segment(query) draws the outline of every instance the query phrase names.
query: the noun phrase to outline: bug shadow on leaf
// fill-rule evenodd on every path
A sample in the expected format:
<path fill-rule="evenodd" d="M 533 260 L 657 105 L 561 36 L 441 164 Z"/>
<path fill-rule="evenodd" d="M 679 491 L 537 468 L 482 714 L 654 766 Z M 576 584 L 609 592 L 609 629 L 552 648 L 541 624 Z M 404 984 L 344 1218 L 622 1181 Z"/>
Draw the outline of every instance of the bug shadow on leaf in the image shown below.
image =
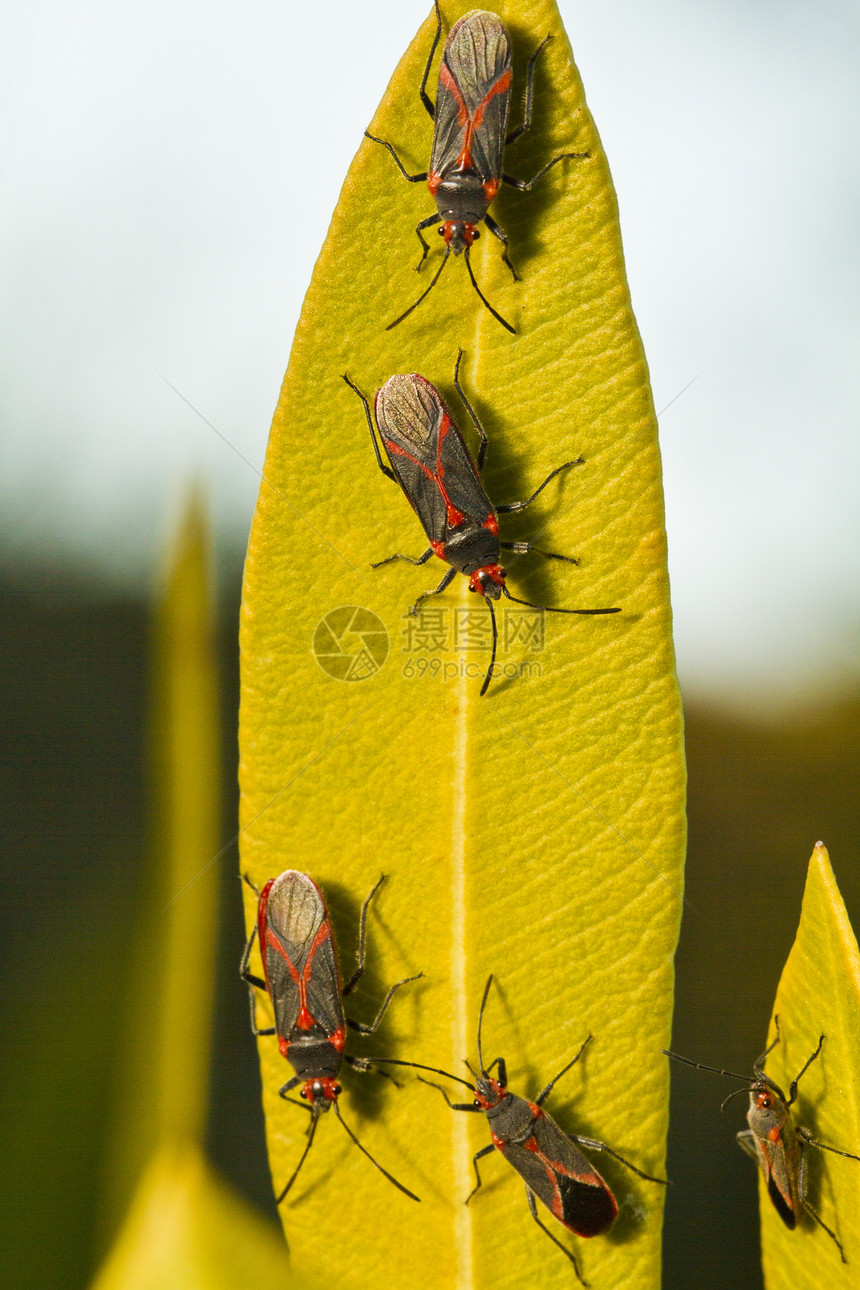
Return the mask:
<path fill-rule="evenodd" d="M 352 991 L 343 1001 L 347 1018 L 367 1024 L 373 1021 L 389 989 L 396 981 L 413 975 L 419 970 L 410 965 L 401 945 L 395 939 L 381 909 L 387 884 L 387 880 L 372 901 L 367 914 L 364 973 Z M 416 992 L 427 985 L 425 979 L 405 984 L 395 993 L 377 1031 L 363 1036 L 351 1028 L 347 1030 L 346 1053 L 357 1058 L 392 1055 L 400 1044 L 391 1038 L 393 1027 L 400 1033 L 414 1032 L 419 1000 Z M 358 896 L 339 883 L 326 883 L 326 890 L 335 931 L 342 982 L 345 986 L 357 965 L 360 912 L 366 894 Z M 344 1065 L 344 1090 L 350 1101 L 366 1119 L 377 1119 L 382 1115 L 386 1098 L 397 1093 L 400 1082 L 378 1068 L 367 1071 L 355 1071 Z M 384 941 L 395 942 L 398 962 L 403 965 L 391 980 L 386 979 L 379 966 L 381 955 L 377 953 Z"/>

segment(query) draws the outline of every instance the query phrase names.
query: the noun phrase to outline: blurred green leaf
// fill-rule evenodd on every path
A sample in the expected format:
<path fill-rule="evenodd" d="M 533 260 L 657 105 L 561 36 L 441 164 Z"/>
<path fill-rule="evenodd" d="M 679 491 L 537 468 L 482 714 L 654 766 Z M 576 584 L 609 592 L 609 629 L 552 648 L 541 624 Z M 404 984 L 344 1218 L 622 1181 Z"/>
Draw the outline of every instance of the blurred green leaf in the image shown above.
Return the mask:
<path fill-rule="evenodd" d="M 93 1290 L 247 1290 L 290 1285 L 291 1290 L 301 1290 L 301 1284 L 291 1277 L 280 1234 L 219 1182 L 196 1146 L 188 1142 L 161 1147 L 144 1175 L 120 1235 L 93 1286 Z"/>
<path fill-rule="evenodd" d="M 487 1051 L 505 1054 L 513 1091 L 534 1096 L 593 1031 L 589 1053 L 554 1092 L 548 1108 L 566 1129 L 598 1137 L 651 1173 L 662 1169 L 669 1081 L 658 1050 L 668 1042 L 684 848 L 684 776 L 680 704 L 674 673 L 659 456 L 647 368 L 629 301 L 611 179 L 558 14 L 551 0 L 513 0 L 499 8 L 513 33 L 519 92 L 530 52 L 551 32 L 537 70 L 534 129 L 508 154 L 507 167 L 529 177 L 561 149 L 588 150 L 588 160 L 559 164 L 533 194 L 504 194 L 495 207 L 523 281 L 513 285 L 492 236 L 483 237 L 475 271 L 489 298 L 519 329 L 510 337 L 483 308 L 455 260 L 425 304 L 391 333 L 383 329 L 417 295 L 415 223 L 433 209 L 425 186 L 405 184 L 385 151 L 365 140 L 348 174 L 307 295 L 273 426 L 248 550 L 243 601 L 240 759 L 243 869 L 259 885 L 289 866 L 309 871 L 327 892 L 349 975 L 359 905 L 382 870 L 389 875 L 369 919 L 370 969 L 354 1011 L 369 1020 L 389 982 L 423 969 L 428 980 L 401 992 L 378 1038 L 355 1042 L 354 1051 L 400 1056 L 457 1071 L 474 1052 L 477 1005 L 489 971 L 498 977 L 484 1023 Z M 391 1188 L 328 1116 L 283 1218 L 295 1264 L 341 1286 L 542 1286 L 571 1280 L 572 1270 L 531 1221 L 521 1184 L 499 1156 L 483 1162 L 487 1185 L 467 1209 L 472 1153 L 489 1140 L 485 1120 L 448 1112 L 435 1092 L 415 1083 L 398 1092 L 374 1077 L 345 1075 L 344 1113 L 374 1157 L 424 1198 L 420 1208 Z M 404 612 L 443 570 L 393 565 L 374 573 L 368 565 L 397 549 L 419 553 L 424 539 L 402 495 L 377 470 L 360 404 L 340 378 L 345 371 L 369 395 L 394 372 L 420 371 L 449 397 L 458 344 L 466 351 L 461 377 L 489 431 L 488 493 L 500 501 L 527 495 L 558 463 L 584 455 L 584 465 L 549 487 L 526 527 L 510 524 L 510 536 L 540 536 L 550 550 L 578 555 L 581 567 L 510 559 L 513 594 L 563 607 L 622 606 L 619 616 L 587 620 L 547 614 L 545 649 L 533 653 L 522 637 L 503 642 L 499 661 L 508 674 L 478 698 L 489 651 L 457 651 L 448 635 L 437 651 L 438 671 L 414 666 L 435 656 L 409 653 Z M 585 1243 L 559 1230 L 595 1286 L 657 1287 L 663 1189 L 598 1159 L 623 1208 L 612 1237 Z M 419 170 L 426 164 L 432 130 L 416 94 L 435 25 L 431 17 L 401 61 L 371 127 Z M 279 1191 L 299 1159 L 307 1122 L 276 1093 L 290 1074 L 271 1037 L 260 1042 L 273 1179 Z M 429 607 L 448 616 L 467 605 L 465 579 Z M 335 666 L 363 660 L 365 681 L 334 679 Z M 443 7 L 447 26 L 470 7 L 459 0 Z M 486 626 L 486 609 L 472 597 L 473 620 Z M 269 1005 L 259 1002 L 259 1024 L 269 1024 Z M 388 634 L 388 658 L 372 653 Z"/>
<path fill-rule="evenodd" d="M 155 845 L 150 910 L 144 926 L 129 1015 L 134 1024 L 134 1050 L 126 1070 L 113 1176 L 134 1182 L 134 1197 L 116 1241 L 95 1283 L 99 1290 L 180 1290 L 238 1290 L 265 1285 L 295 1286 L 280 1235 L 216 1179 L 201 1150 L 207 1110 L 218 908 L 219 749 L 217 676 L 214 651 L 208 527 L 202 502 L 195 493 L 188 500 L 156 618 L 154 660 Z"/>
<path fill-rule="evenodd" d="M 815 1048 L 822 1033 L 826 1037 L 820 1054 L 799 1082 L 797 1102 L 792 1109 L 795 1122 L 808 1128 L 816 1138 L 831 1146 L 860 1155 L 860 952 L 823 843 L 817 843 L 810 861 L 797 935 L 780 980 L 773 1012 L 780 1018 L 781 1042 L 767 1059 L 766 1071 L 786 1090 Z M 843 1264 L 832 1240 L 808 1217 L 794 1233 L 785 1228 L 760 1181 L 763 1268 L 767 1290 L 820 1290 L 821 1286 L 854 1287 L 860 1275 L 860 1210 L 856 1201 L 860 1184 L 860 1163 L 809 1147 L 807 1153 L 810 1200 L 824 1222 L 836 1232 L 849 1263 Z M 767 1042 L 776 1037 L 773 1025 Z"/>

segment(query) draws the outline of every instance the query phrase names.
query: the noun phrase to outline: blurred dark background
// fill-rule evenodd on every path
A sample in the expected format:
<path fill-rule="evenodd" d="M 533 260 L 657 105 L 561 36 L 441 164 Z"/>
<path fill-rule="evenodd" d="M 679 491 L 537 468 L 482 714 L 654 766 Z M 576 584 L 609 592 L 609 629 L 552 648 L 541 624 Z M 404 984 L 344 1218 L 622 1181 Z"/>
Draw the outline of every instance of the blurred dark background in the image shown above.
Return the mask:
<path fill-rule="evenodd" d="M 3 695 L 2 791 L 4 916 L 0 1123 L 5 1175 L 0 1188 L 0 1285 L 18 1290 L 77 1290 L 87 1284 L 112 1233 L 104 1228 L 105 1148 L 113 1123 L 113 1093 L 119 1077 L 114 1050 L 128 980 L 130 935 L 142 901 L 147 850 L 149 601 L 45 566 L 21 576 L 0 571 L 0 689 Z M 678 959 L 678 992 L 674 1047 L 698 1060 L 746 1071 L 762 1046 L 779 973 L 794 936 L 809 853 L 819 836 L 826 842 L 854 924 L 860 911 L 856 774 L 860 736 L 860 697 L 856 692 L 790 717 L 748 720 L 687 700 L 690 830 L 688 901 Z M 719 1081 L 674 1078 L 665 1286 L 759 1287 L 755 1169 L 733 1144 L 743 1107 L 719 1114 Z M 208 1150 L 220 1171 L 261 1208 L 274 1214 L 263 1141 L 256 1057 L 248 1030 L 246 998 L 235 974 L 243 937 L 236 887 L 237 858 L 234 844 L 220 860 L 224 898 Z M 219 613 L 224 735 L 224 843 L 236 833 L 237 617 L 242 559 L 236 554 L 221 559 Z"/>

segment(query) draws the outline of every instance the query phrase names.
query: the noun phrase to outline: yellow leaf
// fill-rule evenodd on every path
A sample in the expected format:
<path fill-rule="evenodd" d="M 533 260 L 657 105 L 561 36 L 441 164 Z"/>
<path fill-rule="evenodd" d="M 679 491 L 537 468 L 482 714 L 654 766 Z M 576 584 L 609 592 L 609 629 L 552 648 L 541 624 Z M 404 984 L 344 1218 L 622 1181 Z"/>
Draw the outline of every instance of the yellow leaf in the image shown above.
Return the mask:
<path fill-rule="evenodd" d="M 765 1070 L 785 1091 L 815 1048 L 822 1033 L 825 1037 L 820 1056 L 810 1066 L 798 1085 L 798 1099 L 792 1111 L 796 1123 L 807 1127 L 818 1140 L 838 1149 L 860 1155 L 860 952 L 823 843 L 817 844 L 811 857 L 797 935 L 780 979 L 774 1009 L 780 1020 L 781 1041 L 768 1058 Z M 832 1240 L 808 1217 L 794 1233 L 785 1228 L 761 1184 L 762 1253 L 766 1290 L 820 1290 L 821 1285 L 856 1286 L 860 1261 L 860 1212 L 856 1203 L 860 1182 L 860 1163 L 809 1147 L 807 1154 L 810 1199 L 821 1219 L 837 1234 L 849 1263 L 843 1264 Z M 768 1043 L 776 1036 L 772 1025 Z"/>
<path fill-rule="evenodd" d="M 523 281 L 514 285 L 489 234 L 476 247 L 475 272 L 486 294 L 519 330 L 510 337 L 482 307 L 459 260 L 450 263 L 432 296 L 394 331 L 383 330 L 418 294 L 416 222 L 434 209 L 426 187 L 404 182 L 384 149 L 364 140 L 350 170 L 306 298 L 272 431 L 247 556 L 243 604 L 240 757 L 243 868 L 258 885 L 289 866 L 309 872 L 326 890 L 348 976 L 360 904 L 382 870 L 389 876 L 369 914 L 369 976 L 349 1002 L 351 1015 L 370 1020 L 389 982 L 422 970 L 427 980 L 402 990 L 377 1038 L 353 1041 L 351 1051 L 413 1059 L 460 1073 L 467 1053 L 474 1062 L 477 1005 L 489 971 L 497 974 L 483 1029 L 488 1057 L 506 1056 L 512 1091 L 534 1097 L 593 1031 L 587 1055 L 554 1091 L 546 1107 L 567 1130 L 598 1137 L 651 1174 L 662 1170 L 669 1080 L 658 1050 L 668 1042 L 684 836 L 681 715 L 674 672 L 656 426 L 646 367 L 625 281 L 614 191 L 554 3 L 521 0 L 501 7 L 514 35 L 517 102 L 528 56 L 548 32 L 553 36 L 537 63 L 534 130 L 507 152 L 506 168 L 528 178 L 560 150 L 588 151 L 589 159 L 558 164 L 532 194 L 504 194 L 493 207 Z M 391 1187 L 328 1116 L 282 1216 L 295 1265 L 344 1286 L 539 1286 L 571 1281 L 572 1269 L 531 1220 L 520 1181 L 499 1155 L 481 1162 L 486 1185 L 466 1209 L 473 1152 L 489 1141 L 486 1121 L 447 1110 L 437 1092 L 409 1080 L 399 1092 L 377 1076 L 345 1074 L 344 1114 L 370 1152 L 424 1200 L 419 1207 Z M 421 552 L 424 538 L 405 498 L 377 469 L 359 401 L 340 379 L 345 371 L 369 396 L 393 373 L 420 371 L 452 402 L 453 361 L 463 345 L 462 380 L 489 432 L 486 488 L 497 502 L 526 497 L 553 467 L 582 455 L 585 463 L 550 485 L 532 509 L 504 532 L 580 558 L 579 567 L 533 557 L 508 561 L 513 595 L 563 607 L 621 606 L 624 613 L 599 619 L 545 615 L 545 645 L 534 652 L 522 637 L 499 652 L 505 675 L 478 698 L 488 659 L 485 608 L 459 580 L 435 603 L 442 640 L 417 642 L 404 612 L 443 572 L 442 565 L 368 567 L 393 551 Z M 585 1242 L 550 1223 L 596 1287 L 658 1286 L 662 1188 L 598 1159 L 622 1206 L 613 1236 Z M 432 128 L 416 94 L 435 25 L 430 18 L 401 62 L 370 128 L 395 144 L 413 171 L 426 167 Z M 276 1096 L 291 1073 L 270 1037 L 260 1042 L 273 1183 L 281 1190 L 301 1154 L 306 1117 Z M 455 614 L 469 608 L 480 648 L 457 649 Z M 446 27 L 470 6 L 445 4 Z M 270 1024 L 270 1006 L 259 1002 L 259 1024 Z"/>

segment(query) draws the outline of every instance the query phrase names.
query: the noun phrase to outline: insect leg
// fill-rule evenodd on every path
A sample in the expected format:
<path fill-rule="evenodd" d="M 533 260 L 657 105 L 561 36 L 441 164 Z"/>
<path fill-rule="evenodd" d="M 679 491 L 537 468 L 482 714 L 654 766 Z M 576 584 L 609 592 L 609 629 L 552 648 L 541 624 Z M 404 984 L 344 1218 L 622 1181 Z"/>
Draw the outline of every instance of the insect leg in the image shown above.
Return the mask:
<path fill-rule="evenodd" d="M 502 181 L 520 191 L 530 191 L 546 173 L 561 161 L 572 158 L 581 159 L 589 157 L 589 153 L 585 152 L 580 153 L 570 152 L 559 154 L 553 159 L 528 181 L 522 180 L 506 174 L 502 174 Z"/>
<path fill-rule="evenodd" d="M 380 452 L 368 402 L 361 390 L 352 382 L 348 375 L 344 373 L 343 378 L 346 383 L 360 399 L 363 405 L 378 465 L 383 474 L 394 482 L 398 482 L 396 477 L 390 466 L 386 465 L 383 460 Z"/>
<path fill-rule="evenodd" d="M 780 1035 L 779 1018 L 777 1014 L 774 1019 L 776 1034 L 772 1042 L 756 1060 L 753 1065 L 754 1072 L 758 1078 L 764 1078 L 763 1066 L 767 1057 L 780 1041 Z"/>
<path fill-rule="evenodd" d="M 821 1035 L 816 1049 L 809 1058 L 801 1070 L 791 1083 L 789 1090 L 789 1096 L 786 1105 L 791 1106 L 796 1097 L 798 1082 L 814 1060 L 819 1056 L 825 1036 Z"/>
<path fill-rule="evenodd" d="M 534 1195 L 530 1188 L 526 1187 L 527 1196 L 530 1212 L 534 1220 L 541 1229 L 566 1256 L 571 1261 L 578 1279 L 584 1287 L 588 1285 L 581 1274 L 575 1257 L 547 1227 L 543 1224 L 538 1216 Z"/>
<path fill-rule="evenodd" d="M 464 352 L 460 347 L 455 365 L 453 383 L 462 402 L 470 416 L 478 432 L 481 442 L 476 462 L 477 470 L 479 474 L 483 467 L 488 446 L 488 439 L 486 433 L 477 416 L 459 381 L 459 374 L 461 362 Z"/>
<path fill-rule="evenodd" d="M 379 568 L 391 562 L 399 560 L 418 566 L 427 562 L 433 554 L 433 548 L 429 547 L 419 558 L 414 558 L 401 553 L 396 553 L 382 560 L 371 565 L 372 568 Z"/>
<path fill-rule="evenodd" d="M 507 1085 L 505 1058 L 500 1057 L 493 1060 L 482 1073 L 487 1077 L 496 1065 L 499 1070 L 498 1081 L 503 1087 Z"/>
<path fill-rule="evenodd" d="M 483 1109 L 473 1103 L 454 1104 L 450 1101 L 446 1089 L 442 1086 L 418 1076 L 417 1079 L 429 1086 L 438 1089 L 442 1095 L 450 1109 L 461 1111 L 474 1112 L 481 1112 Z M 416 1063 L 399 1063 L 397 1064 L 412 1065 L 417 1065 Z M 435 1069 L 433 1068 L 421 1067 L 421 1069 Z M 455 1076 L 450 1078 L 459 1078 Z M 466 1081 L 460 1081 L 462 1084 Z"/>
<path fill-rule="evenodd" d="M 276 1205 L 280 1205 L 292 1187 L 311 1148 L 318 1121 L 318 1116 L 314 1115 L 311 1121 L 308 1132 L 308 1139 L 304 1150 L 298 1163 L 286 1185 L 276 1199 Z"/>
<path fill-rule="evenodd" d="M 402 986 L 424 976 L 423 971 L 398 982 L 391 986 L 378 1012 L 376 1017 L 372 1023 L 361 1023 L 347 1018 L 347 1024 L 353 1029 L 363 1035 L 373 1034 L 380 1024 L 396 991 Z"/>
<path fill-rule="evenodd" d="M 250 1018 L 252 1034 L 256 1037 L 273 1035 L 277 1032 L 275 1026 L 263 1028 L 259 1028 L 256 1023 L 255 998 L 253 992 L 249 989 Z"/>
<path fill-rule="evenodd" d="M 249 1001 L 251 1030 L 254 1036 L 266 1036 L 275 1034 L 275 1026 L 262 1029 L 258 1028 L 256 1022 L 256 997 L 253 989 L 267 990 L 265 981 L 249 971 L 249 963 L 251 951 L 257 935 L 257 927 L 255 923 L 245 947 L 240 965 L 240 977 L 249 986 Z"/>
<path fill-rule="evenodd" d="M 299 1076 L 294 1076 L 283 1084 L 278 1091 L 280 1097 L 306 1109 L 310 1109 L 307 1102 L 297 1102 L 286 1095 L 302 1081 Z"/>
<path fill-rule="evenodd" d="M 441 34 L 442 26 L 442 20 L 438 0 L 434 0 L 437 20 L 437 29 L 432 43 L 419 93 L 421 100 L 431 119 L 435 119 L 435 106 L 426 92 L 426 88 L 432 63 Z"/>
<path fill-rule="evenodd" d="M 561 1077 L 577 1063 L 586 1047 L 593 1037 L 590 1033 L 583 1042 L 573 1058 L 567 1064 L 547 1085 L 536 1099 L 536 1105 L 542 1106 L 552 1089 Z"/>
<path fill-rule="evenodd" d="M 501 548 L 512 551 L 517 554 L 525 554 L 530 552 L 534 552 L 540 554 L 546 558 L 553 558 L 558 559 L 578 565 L 579 561 L 578 558 L 565 556 L 558 553 L 552 553 L 540 549 L 530 542 L 524 541 L 500 541 L 499 544 Z"/>
<path fill-rule="evenodd" d="M 356 1057 L 352 1055 L 343 1054 L 343 1060 L 352 1068 L 363 1073 L 374 1073 L 390 1080 L 396 1087 L 400 1088 L 400 1085 L 389 1072 L 377 1068 L 373 1063 L 373 1059 Z"/>
<path fill-rule="evenodd" d="M 736 1140 L 740 1148 L 754 1160 L 758 1163 L 758 1153 L 755 1144 L 755 1136 L 752 1130 L 749 1129 L 740 1131 L 736 1135 Z"/>
<path fill-rule="evenodd" d="M 823 1143 L 813 1137 L 809 1131 L 801 1126 L 796 1126 L 796 1131 L 806 1144 L 837 1154 L 844 1157 L 856 1160 L 860 1160 L 860 1156 L 846 1152 Z"/>
<path fill-rule="evenodd" d="M 508 240 L 507 236 L 501 228 L 489 214 L 484 215 L 484 221 L 487 227 L 503 245 L 503 261 L 511 271 L 514 281 L 519 281 L 521 280 L 510 260 L 508 254 Z"/>
<path fill-rule="evenodd" d="M 413 175 L 406 170 L 396 151 L 391 143 L 387 141 L 374 136 L 367 131 L 363 134 L 370 140 L 384 147 L 391 155 L 404 178 L 413 183 L 418 182 L 425 182 L 428 177 L 428 172 L 420 172 Z M 539 174 L 536 178 L 540 178 Z"/>
<path fill-rule="evenodd" d="M 452 566 L 446 572 L 439 584 L 435 590 L 422 593 L 413 605 L 409 612 L 409 616 L 416 616 L 419 604 L 424 600 L 432 596 L 442 593 L 450 584 L 456 574 L 457 570 Z"/>
<path fill-rule="evenodd" d="M 471 1199 L 483 1183 L 478 1169 L 477 1161 L 490 1154 L 496 1149 L 492 1142 L 474 1154 L 472 1162 L 477 1181 L 475 1186 L 472 1190 L 464 1203 L 468 1205 Z"/>
<path fill-rule="evenodd" d="M 266 990 L 266 983 L 262 978 L 250 972 L 249 967 L 250 955 L 257 936 L 258 929 L 255 923 L 244 949 L 240 965 L 240 978 L 250 986 Z M 254 997 L 252 992 L 251 998 L 253 1002 Z"/>
<path fill-rule="evenodd" d="M 258 931 L 256 920 L 244 949 L 240 965 L 240 978 L 249 985 L 265 990 L 267 989 L 265 981 L 249 971 L 250 954 Z M 259 891 L 244 873 L 242 877 L 258 898 Z M 254 997 L 252 992 L 252 1008 Z"/>
<path fill-rule="evenodd" d="M 522 124 L 511 130 L 504 142 L 505 147 L 526 132 L 531 129 L 531 102 L 533 102 L 535 83 L 535 64 L 538 60 L 538 56 L 543 47 L 553 36 L 545 36 L 529 60 L 529 64 L 526 68 L 526 92 L 522 96 Z"/>
<path fill-rule="evenodd" d="M 580 457 L 564 463 L 550 472 L 546 478 L 530 497 L 523 501 L 504 504 L 495 507 L 496 514 L 504 514 L 520 512 L 531 504 L 556 475 L 567 469 L 584 463 L 584 458 Z"/>
<path fill-rule="evenodd" d="M 825 1224 L 816 1211 L 812 1208 L 807 1199 L 806 1192 L 806 1155 L 801 1144 L 801 1153 L 798 1183 L 798 1192 L 801 1203 L 805 1209 L 813 1219 L 832 1239 L 839 1251 L 843 1263 L 848 1263 L 841 1243 L 833 1231 Z"/>
<path fill-rule="evenodd" d="M 415 231 L 422 246 L 422 255 L 418 265 L 416 267 L 416 272 L 421 270 L 430 250 L 430 246 L 425 240 L 422 235 L 422 230 L 437 224 L 441 221 L 441 217 L 438 213 L 428 217 L 420 222 L 416 227 Z"/>
<path fill-rule="evenodd" d="M 346 997 L 354 989 L 364 972 L 365 968 L 366 926 L 367 913 L 370 903 L 384 881 L 386 876 L 382 874 L 362 904 L 359 921 L 359 939 L 357 955 L 357 966 L 351 978 L 342 991 L 342 997 Z"/>
<path fill-rule="evenodd" d="M 634 1165 L 605 1144 L 597 1140 L 569 1133 L 568 1139 L 580 1146 L 607 1153 L 643 1179 L 664 1185 L 668 1185 L 668 1180 L 659 1178 L 649 1175 Z"/>

